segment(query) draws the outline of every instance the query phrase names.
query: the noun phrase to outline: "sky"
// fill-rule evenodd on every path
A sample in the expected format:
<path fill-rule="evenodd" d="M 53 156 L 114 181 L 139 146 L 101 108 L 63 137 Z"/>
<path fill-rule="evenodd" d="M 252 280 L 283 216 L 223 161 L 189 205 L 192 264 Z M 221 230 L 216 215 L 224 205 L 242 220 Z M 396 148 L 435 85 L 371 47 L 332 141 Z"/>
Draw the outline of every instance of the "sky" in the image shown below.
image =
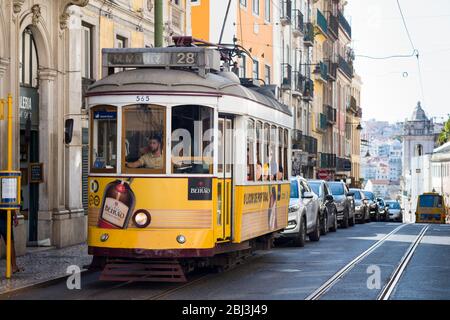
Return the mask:
<path fill-rule="evenodd" d="M 363 84 L 361 96 L 361 104 L 364 120 L 373 119 L 395 122 L 410 118 L 417 102 L 421 101 L 422 106 L 429 117 L 441 117 L 438 121 L 442 122 L 442 116 L 447 119 L 450 112 L 450 0 L 399 0 L 413 44 L 419 53 L 423 87 L 423 96 L 421 88 L 417 61 L 416 57 L 381 60 L 369 59 L 357 56 L 362 55 L 377 57 L 382 57 L 394 55 L 411 55 L 413 50 L 404 27 L 396 0 L 348 0 L 345 14 L 352 26 L 352 46 L 356 52 L 355 70 L 362 78 Z"/>

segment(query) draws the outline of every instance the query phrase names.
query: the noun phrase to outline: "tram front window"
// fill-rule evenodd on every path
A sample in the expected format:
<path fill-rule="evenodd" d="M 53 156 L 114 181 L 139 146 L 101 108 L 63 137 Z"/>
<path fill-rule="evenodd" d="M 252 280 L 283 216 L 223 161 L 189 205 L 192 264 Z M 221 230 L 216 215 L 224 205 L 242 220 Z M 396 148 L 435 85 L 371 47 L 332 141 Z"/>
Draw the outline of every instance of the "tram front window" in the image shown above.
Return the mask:
<path fill-rule="evenodd" d="M 172 152 L 171 156 L 172 166 L 172 173 L 177 174 L 213 174 L 213 128 L 214 114 L 213 109 L 205 106 L 193 105 L 177 106 L 172 108 L 172 132 L 171 136 L 172 142 Z"/>
<path fill-rule="evenodd" d="M 125 166 L 124 171 L 133 172 L 164 173 L 164 166 L 165 162 L 164 151 L 165 113 L 165 108 L 161 106 L 143 104 L 124 107 L 123 120 L 124 132 L 123 130 L 124 140 L 123 147 L 124 158 L 123 162 Z"/>
<path fill-rule="evenodd" d="M 117 161 L 117 109 L 114 107 L 97 107 L 92 109 L 91 115 L 92 127 L 92 141 L 91 170 L 94 172 L 114 171 L 116 169 Z"/>

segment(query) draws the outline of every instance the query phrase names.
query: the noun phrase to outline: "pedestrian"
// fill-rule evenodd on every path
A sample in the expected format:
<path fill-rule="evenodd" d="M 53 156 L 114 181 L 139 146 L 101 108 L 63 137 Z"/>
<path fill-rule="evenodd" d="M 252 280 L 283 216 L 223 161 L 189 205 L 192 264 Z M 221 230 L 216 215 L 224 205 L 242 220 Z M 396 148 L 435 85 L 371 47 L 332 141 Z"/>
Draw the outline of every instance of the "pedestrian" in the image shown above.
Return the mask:
<path fill-rule="evenodd" d="M 6 247 L 7 241 L 7 211 L 3 210 L 0 210 L 0 238 L 3 238 Z M 24 269 L 18 267 L 16 259 L 15 248 L 14 244 L 13 229 L 11 225 L 11 262 L 12 272 L 15 273 L 19 272 L 24 271 Z M 16 213 L 14 212 L 12 221 L 13 219 L 13 223 L 17 228 L 18 222 L 18 221 Z"/>

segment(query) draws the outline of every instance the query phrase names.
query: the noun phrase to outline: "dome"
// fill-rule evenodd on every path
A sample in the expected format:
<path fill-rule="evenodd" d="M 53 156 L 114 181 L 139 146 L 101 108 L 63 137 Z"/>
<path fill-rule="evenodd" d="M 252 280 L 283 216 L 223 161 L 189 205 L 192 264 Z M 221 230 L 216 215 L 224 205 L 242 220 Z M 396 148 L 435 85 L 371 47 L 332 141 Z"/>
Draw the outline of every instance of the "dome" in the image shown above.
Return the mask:
<path fill-rule="evenodd" d="M 426 116 L 425 112 L 422 108 L 420 103 L 419 101 L 415 109 L 411 118 L 412 121 L 424 121 L 428 120 L 427 116 Z"/>

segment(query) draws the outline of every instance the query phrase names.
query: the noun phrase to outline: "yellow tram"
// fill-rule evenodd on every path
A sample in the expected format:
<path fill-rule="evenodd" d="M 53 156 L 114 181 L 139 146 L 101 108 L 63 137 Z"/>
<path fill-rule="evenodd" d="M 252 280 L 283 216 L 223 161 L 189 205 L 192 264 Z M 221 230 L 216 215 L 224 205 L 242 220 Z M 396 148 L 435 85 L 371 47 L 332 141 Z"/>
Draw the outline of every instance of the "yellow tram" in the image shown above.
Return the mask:
<path fill-rule="evenodd" d="M 216 48 L 196 47 L 169 47 L 137 49 L 103 49 L 103 78 L 92 85 L 87 92 L 86 102 L 89 109 L 90 149 L 88 242 L 89 252 L 104 269 L 101 279 L 116 280 L 129 280 L 136 276 L 144 280 L 183 281 L 185 271 L 195 263 L 218 265 L 224 261 L 223 257 L 254 248 L 258 243 L 267 246 L 276 232 L 286 227 L 288 218 L 290 157 L 290 131 L 293 121 L 289 108 L 276 100 L 264 86 L 242 85 L 240 79 L 221 65 L 220 53 Z"/>

